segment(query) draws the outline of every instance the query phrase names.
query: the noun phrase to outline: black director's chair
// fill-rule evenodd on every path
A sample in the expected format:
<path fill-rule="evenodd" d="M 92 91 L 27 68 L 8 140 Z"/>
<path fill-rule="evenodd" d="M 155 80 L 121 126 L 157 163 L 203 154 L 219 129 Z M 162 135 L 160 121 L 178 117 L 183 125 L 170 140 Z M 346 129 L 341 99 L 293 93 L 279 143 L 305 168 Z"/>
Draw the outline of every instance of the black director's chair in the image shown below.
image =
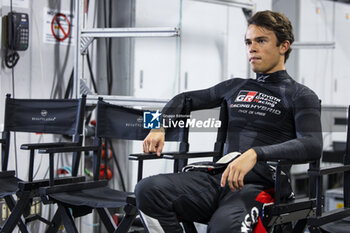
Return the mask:
<path fill-rule="evenodd" d="M 61 147 L 75 145 L 80 145 L 85 105 L 85 95 L 81 99 L 61 100 L 37 99 L 15 99 L 7 95 L 6 101 L 4 123 L 4 130 L 0 139 L 2 151 L 2 170 L 0 173 L 0 197 L 5 199 L 6 203 L 10 209 L 11 213 L 0 232 L 12 232 L 17 223 L 21 232 L 29 232 L 20 216 L 25 215 L 25 221 L 28 222 L 38 219 L 46 223 L 50 222 L 37 215 L 31 216 L 28 212 L 33 197 L 38 197 L 38 188 L 49 185 L 48 180 L 37 180 L 33 181 L 33 171 L 35 152 L 36 149 L 50 147 Z M 62 142 L 42 143 L 26 144 L 21 146 L 22 149 L 30 150 L 29 159 L 29 164 L 28 181 L 20 184 L 23 181 L 15 176 L 15 171 L 7 171 L 9 157 L 12 156 L 10 152 L 10 135 L 15 132 L 36 133 L 41 133 L 59 135 L 67 135 L 73 137 L 73 142 Z M 82 180 L 81 176 L 69 179 L 60 179 L 57 183 L 67 183 Z M 17 193 L 17 203 L 12 196 Z M 73 160 L 77 160 L 77 155 L 73 155 Z"/>
<path fill-rule="evenodd" d="M 339 233 L 339 230 L 337 230 L 337 225 L 341 225 L 348 229 L 341 229 L 345 232 L 349 230 L 350 224 L 345 218 L 349 219 L 350 213 L 350 126 L 350 105 L 348 111 L 347 125 L 346 148 L 344 156 L 343 165 L 329 168 L 320 169 L 319 166 L 309 169 L 309 174 L 315 177 L 316 181 L 316 200 L 317 202 L 316 215 L 308 219 L 309 229 L 311 233 L 330 232 L 335 232 Z M 343 180 L 344 178 L 343 187 L 343 193 L 344 207 L 326 212 L 323 212 L 323 208 L 324 196 L 322 192 L 322 175 L 336 174 L 343 173 Z"/>
<path fill-rule="evenodd" d="M 79 232 L 74 223 L 74 218 L 88 214 L 95 208 L 108 232 L 127 232 L 138 214 L 136 207 L 136 200 L 132 193 L 112 189 L 108 187 L 107 180 L 99 180 L 100 176 L 101 153 L 103 140 L 119 139 L 132 140 L 143 138 L 148 134 L 149 130 L 144 129 L 141 120 L 144 112 L 140 110 L 127 108 L 107 103 L 100 98 L 98 101 L 96 111 L 96 125 L 95 130 L 94 145 L 81 147 L 77 146 L 61 148 L 53 148 L 41 149 L 39 153 L 46 153 L 50 154 L 50 167 L 53 167 L 54 157 L 55 153 L 72 152 L 94 151 L 93 160 L 93 172 L 94 176 L 93 181 L 76 183 L 72 185 L 68 184 L 64 185 L 57 185 L 55 177 L 51 173 L 50 178 L 50 186 L 42 188 L 40 188 L 40 194 L 44 203 L 49 204 L 54 203 L 58 205 L 58 209 L 54 217 L 53 223 L 46 232 L 55 232 L 62 221 L 66 230 L 68 233 Z M 108 209 L 115 209 L 124 208 L 123 219 L 117 227 L 111 217 Z"/>
<path fill-rule="evenodd" d="M 268 232 L 302 232 L 305 230 L 307 223 L 307 219 L 311 216 L 315 216 L 317 201 L 315 197 L 315 180 L 314 176 L 311 176 L 310 183 L 310 193 L 308 198 L 285 200 L 281 200 L 281 179 L 287 178 L 282 174 L 282 170 L 288 170 L 292 164 L 296 164 L 309 163 L 310 168 L 318 167 L 320 161 L 305 161 L 301 162 L 291 161 L 283 161 L 279 160 L 277 161 L 268 161 L 269 164 L 275 167 L 275 176 L 274 199 L 274 203 L 267 204 L 264 208 L 264 215 L 262 219 L 263 224 Z M 223 155 L 224 147 L 226 142 L 228 117 L 227 108 L 227 102 L 222 102 L 220 109 L 220 114 L 219 118 L 222 123 L 220 128 L 218 129 L 216 143 L 215 141 L 214 151 L 210 152 L 196 152 L 168 153 L 164 153 L 164 158 L 177 160 L 182 159 L 187 160 L 192 158 L 207 157 L 212 157 L 212 161 L 215 162 Z M 183 222 L 186 233 L 196 233 L 197 231 L 193 223 L 191 222 Z"/>
<path fill-rule="evenodd" d="M 347 232 L 350 225 L 349 219 L 350 213 L 350 127 L 350 119 L 348 116 L 347 123 L 347 128 L 346 151 L 344 157 L 344 165 L 330 168 L 320 168 L 320 160 L 309 161 L 301 162 L 277 160 L 279 161 L 269 161 L 268 163 L 275 166 L 275 187 L 274 202 L 264 207 L 264 214 L 262 217 L 262 222 L 268 232 L 292 232 L 294 233 L 305 232 L 307 227 L 311 233 L 339 233 L 339 226 L 343 227 L 342 231 Z M 308 197 L 289 200 L 281 200 L 281 190 L 282 192 L 281 181 L 282 177 L 281 172 L 283 167 L 289 167 L 295 164 L 301 164 L 304 163 L 309 163 L 309 193 Z M 324 202 L 324 196 L 322 192 L 322 176 L 337 173 L 344 173 L 344 208 L 341 208 L 327 212 L 323 212 Z M 186 233 L 197 232 L 193 224 L 185 221 L 184 225 Z M 182 158 L 191 158 L 184 154 L 178 156 Z M 174 155 L 173 158 L 177 158 L 178 155 Z M 350 106 L 348 115 L 350 115 Z"/>

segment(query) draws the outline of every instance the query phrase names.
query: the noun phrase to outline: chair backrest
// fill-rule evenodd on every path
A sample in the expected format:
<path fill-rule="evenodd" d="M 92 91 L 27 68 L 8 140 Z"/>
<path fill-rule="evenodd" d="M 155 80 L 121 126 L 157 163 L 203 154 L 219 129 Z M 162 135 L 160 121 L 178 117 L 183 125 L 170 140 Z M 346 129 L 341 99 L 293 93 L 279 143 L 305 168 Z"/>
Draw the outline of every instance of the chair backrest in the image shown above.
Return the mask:
<path fill-rule="evenodd" d="M 150 129 L 144 128 L 143 122 L 144 112 L 148 112 L 148 110 L 143 110 L 125 107 L 112 104 L 108 103 L 104 101 L 100 98 L 97 104 L 96 121 L 96 126 L 95 137 L 103 137 L 119 139 L 134 140 L 144 140 L 144 139 L 150 131 Z M 179 142 L 187 141 L 186 135 L 181 128 L 173 128 L 173 130 L 167 131 L 166 137 L 165 141 L 181 141 Z"/>
<path fill-rule="evenodd" d="M 224 154 L 224 149 L 226 142 L 227 137 L 228 117 L 227 103 L 228 102 L 224 101 L 221 103 L 220 110 L 219 119 L 221 122 L 221 127 L 218 129 L 216 141 L 214 147 L 214 151 L 219 153 L 221 156 L 217 156 L 213 158 L 213 162 L 215 162 L 220 159 L 220 157 Z"/>
<path fill-rule="evenodd" d="M 61 99 L 57 100 L 49 99 L 17 99 L 13 98 L 8 94 L 6 98 L 3 138 L 5 142 L 2 146 L 2 170 L 6 172 L 8 164 L 10 139 L 10 132 L 29 132 L 67 135 L 73 137 L 73 142 L 81 142 L 81 137 L 83 126 L 84 112 L 86 100 L 85 95 L 80 99 Z"/>
<path fill-rule="evenodd" d="M 105 102 L 102 98 L 99 98 L 96 110 L 96 120 L 95 137 L 94 146 L 102 146 L 102 140 L 107 138 L 110 139 L 139 140 L 144 140 L 150 131 L 150 129 L 144 128 L 144 113 L 149 111 L 120 106 Z M 180 142 L 180 151 L 186 152 L 188 149 L 188 128 L 180 128 L 172 128 L 167 131 L 165 140 L 168 141 Z M 94 174 L 99 174 L 99 169 L 101 161 L 99 156 L 95 156 L 93 158 L 98 160 L 93 162 L 94 166 Z M 94 179 L 96 180 L 99 178 L 95 176 Z M 186 106 L 190 103 L 187 101 Z"/>
<path fill-rule="evenodd" d="M 104 101 L 101 97 L 97 104 L 96 114 L 95 145 L 98 146 L 102 144 L 102 139 L 107 138 L 131 140 L 144 140 L 151 129 L 144 129 L 143 120 L 144 114 L 148 110 L 143 110 L 124 107 L 108 103 Z M 214 148 L 214 151 L 219 152 L 220 156 L 214 157 L 213 160 L 216 161 L 222 156 L 226 140 L 228 112 L 227 111 L 227 103 L 223 102 L 220 108 L 220 116 L 221 126 L 218 130 L 217 137 Z M 189 148 L 188 138 L 189 136 L 189 128 L 185 127 L 171 127 L 166 129 L 166 141 L 176 141 L 180 143 L 178 152 L 183 153 L 188 152 Z M 190 99 L 186 99 L 182 116 L 190 115 L 191 101 Z M 179 171 L 180 169 L 187 164 L 187 159 L 180 159 L 176 162 Z M 94 161 L 94 174 L 99 174 L 99 169 L 101 161 Z M 94 159 L 100 160 L 99 156 L 94 156 Z M 184 120 L 185 123 L 187 119 L 183 118 L 179 120 Z"/>

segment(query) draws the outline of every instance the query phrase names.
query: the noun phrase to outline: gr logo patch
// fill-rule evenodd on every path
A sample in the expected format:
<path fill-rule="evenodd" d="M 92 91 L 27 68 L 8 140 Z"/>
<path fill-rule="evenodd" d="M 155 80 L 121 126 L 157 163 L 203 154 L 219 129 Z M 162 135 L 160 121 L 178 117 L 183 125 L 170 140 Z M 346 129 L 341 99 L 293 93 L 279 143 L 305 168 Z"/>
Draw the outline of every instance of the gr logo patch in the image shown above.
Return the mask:
<path fill-rule="evenodd" d="M 252 102 L 254 98 L 257 94 L 259 92 L 254 91 L 250 91 L 242 90 L 242 92 L 241 90 L 236 98 L 235 102 Z"/>

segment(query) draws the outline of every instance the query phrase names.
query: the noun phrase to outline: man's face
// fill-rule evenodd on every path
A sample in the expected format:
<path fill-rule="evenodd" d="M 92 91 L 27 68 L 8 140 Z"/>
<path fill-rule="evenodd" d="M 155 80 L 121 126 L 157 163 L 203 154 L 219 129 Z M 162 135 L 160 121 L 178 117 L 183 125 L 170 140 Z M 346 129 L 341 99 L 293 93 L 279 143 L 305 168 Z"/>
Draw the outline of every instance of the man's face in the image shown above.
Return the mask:
<path fill-rule="evenodd" d="M 257 73 L 272 73 L 284 69 L 284 53 L 288 50 L 289 46 L 288 42 L 281 43 L 280 46 L 277 46 L 277 38 L 274 32 L 270 30 L 252 24 L 248 26 L 245 38 L 246 49 L 249 61 L 251 65 L 253 71 Z"/>

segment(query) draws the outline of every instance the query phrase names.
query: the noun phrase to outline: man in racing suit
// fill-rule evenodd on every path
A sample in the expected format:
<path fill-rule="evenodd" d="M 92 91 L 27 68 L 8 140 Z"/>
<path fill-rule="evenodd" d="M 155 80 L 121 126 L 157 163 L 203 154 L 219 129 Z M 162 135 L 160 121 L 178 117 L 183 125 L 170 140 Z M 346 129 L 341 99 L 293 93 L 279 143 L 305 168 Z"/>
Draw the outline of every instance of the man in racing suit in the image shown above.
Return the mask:
<path fill-rule="evenodd" d="M 227 104 L 228 112 L 228 127 L 226 152 L 241 152 L 240 156 L 228 164 L 224 172 L 219 174 L 213 175 L 203 172 L 188 172 L 173 174 L 163 174 L 146 178 L 140 181 L 135 188 L 138 208 L 149 232 L 183 232 L 179 219 L 189 221 L 208 223 L 208 232 L 253 232 L 263 205 L 261 198 L 265 192 L 270 193 L 273 183 L 273 169 L 266 161 L 278 159 L 301 161 L 308 161 L 320 158 L 322 147 L 322 142 L 319 99 L 313 91 L 295 81 L 287 74 L 284 64 L 291 50 L 290 46 L 294 40 L 291 23 L 283 14 L 269 11 L 258 12 L 249 19 L 245 40 L 249 62 L 256 75 L 256 79 L 244 79 L 236 78 L 225 81 L 207 89 L 182 93 L 176 96 L 163 108 L 162 113 L 168 115 L 174 115 L 183 113 L 185 99 L 189 97 L 191 101 L 191 110 L 205 109 L 219 106 L 224 100 Z M 164 129 L 151 131 L 144 141 L 143 148 L 145 153 L 154 152 L 160 155 L 164 144 Z M 290 198 L 290 185 L 287 180 L 282 186 L 285 192 L 283 198 Z"/>

